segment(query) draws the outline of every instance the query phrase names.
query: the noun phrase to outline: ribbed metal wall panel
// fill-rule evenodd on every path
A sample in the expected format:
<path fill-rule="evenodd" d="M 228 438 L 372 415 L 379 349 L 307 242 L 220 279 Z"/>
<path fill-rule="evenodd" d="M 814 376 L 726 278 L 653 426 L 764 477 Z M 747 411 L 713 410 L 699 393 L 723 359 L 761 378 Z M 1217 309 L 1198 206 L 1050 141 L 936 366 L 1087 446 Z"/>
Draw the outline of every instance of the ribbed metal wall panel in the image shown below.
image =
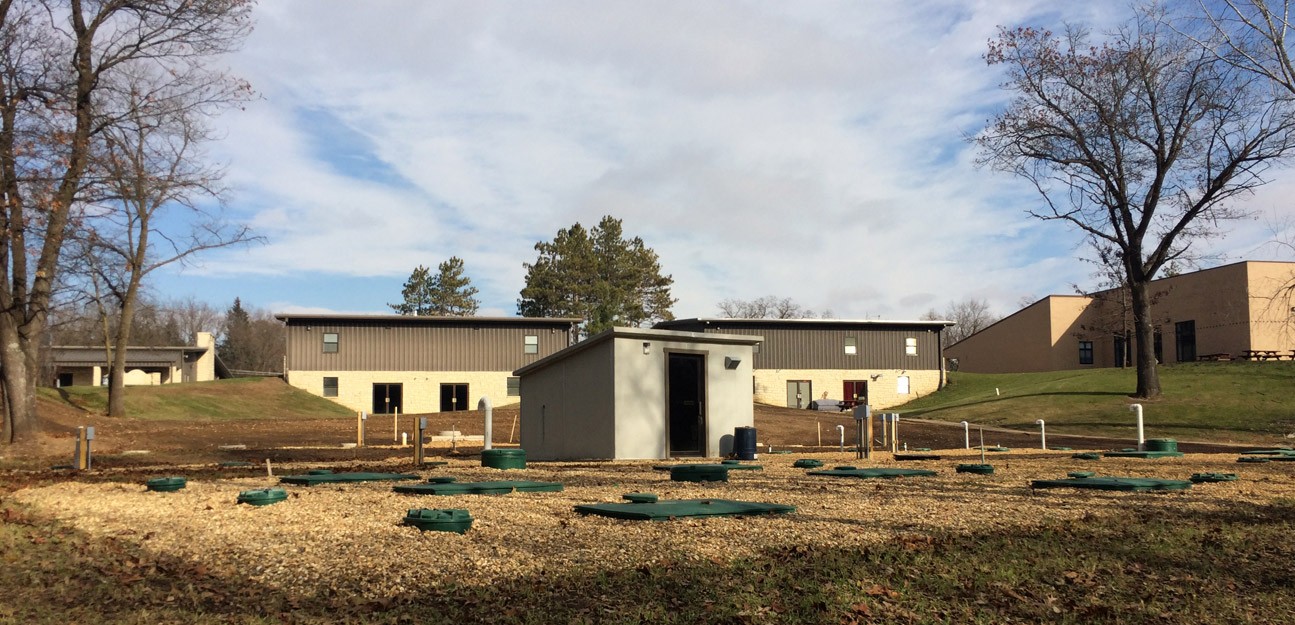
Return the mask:
<path fill-rule="evenodd" d="M 567 326 L 552 323 L 496 322 L 467 325 L 459 323 L 448 325 L 370 322 L 359 320 L 293 320 L 288 323 L 286 357 L 288 370 L 335 371 L 512 371 L 566 347 L 568 342 Z M 324 333 L 338 333 L 339 339 L 337 353 L 323 353 L 323 337 Z M 538 336 L 539 348 L 536 354 L 524 354 L 524 338 L 527 334 Z"/>
<path fill-rule="evenodd" d="M 727 325 L 720 321 L 685 326 L 661 324 L 669 329 L 763 336 L 764 340 L 754 358 L 753 366 L 758 369 L 900 369 L 929 370 L 938 369 L 940 364 L 939 334 L 935 329 L 920 326 L 910 327 L 866 324 L 833 328 L 829 323 L 789 327 L 772 320 L 767 326 L 749 322 Z M 905 354 L 906 338 L 917 338 L 917 355 Z M 845 354 L 846 338 L 856 338 L 857 355 Z"/>

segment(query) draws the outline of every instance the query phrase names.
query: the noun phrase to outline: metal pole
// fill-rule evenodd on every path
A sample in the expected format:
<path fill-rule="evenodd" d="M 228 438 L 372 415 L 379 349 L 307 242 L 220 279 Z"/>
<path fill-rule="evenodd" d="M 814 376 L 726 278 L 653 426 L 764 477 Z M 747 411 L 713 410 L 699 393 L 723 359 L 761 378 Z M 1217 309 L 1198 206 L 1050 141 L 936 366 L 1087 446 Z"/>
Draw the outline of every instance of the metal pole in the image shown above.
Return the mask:
<path fill-rule="evenodd" d="M 491 402 L 487 396 L 483 396 L 478 403 L 478 408 L 484 412 L 484 450 L 492 450 L 492 426 L 493 418 Z"/>
<path fill-rule="evenodd" d="M 414 443 L 415 457 L 415 465 L 421 467 L 424 463 L 424 450 L 423 446 L 424 432 L 427 426 L 427 419 L 424 417 L 420 417 L 416 427 L 416 434 Z"/>

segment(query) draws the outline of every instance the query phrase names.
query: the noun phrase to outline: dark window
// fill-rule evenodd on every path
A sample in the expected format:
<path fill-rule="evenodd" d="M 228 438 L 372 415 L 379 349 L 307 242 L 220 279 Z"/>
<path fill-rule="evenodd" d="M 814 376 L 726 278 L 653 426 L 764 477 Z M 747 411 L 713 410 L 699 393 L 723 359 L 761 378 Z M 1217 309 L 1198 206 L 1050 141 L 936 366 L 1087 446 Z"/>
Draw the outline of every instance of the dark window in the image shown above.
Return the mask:
<path fill-rule="evenodd" d="M 337 353 L 339 345 L 339 335 L 336 333 L 323 333 L 323 353 Z"/>
<path fill-rule="evenodd" d="M 338 397 L 338 377 L 323 377 L 323 397 Z"/>
<path fill-rule="evenodd" d="M 525 335 L 524 340 L 524 354 L 537 354 L 539 350 L 538 335 Z"/>
<path fill-rule="evenodd" d="M 1093 341 L 1079 341 L 1079 363 L 1085 365 L 1089 365 L 1093 364 Z"/>
<path fill-rule="evenodd" d="M 1161 328 L 1157 326 L 1153 328 L 1153 346 L 1154 356 L 1157 363 L 1164 363 L 1163 350 L 1163 342 Z"/>
<path fill-rule="evenodd" d="M 1196 361 L 1196 341 L 1194 324 L 1194 320 L 1178 322 L 1175 325 L 1176 355 L 1177 361 L 1181 362 Z"/>
<path fill-rule="evenodd" d="M 464 411 L 472 409 L 468 402 L 469 385 L 465 383 L 446 383 L 441 385 L 441 395 L 440 408 L 441 412 Z"/>
<path fill-rule="evenodd" d="M 507 377 L 507 396 L 516 397 L 521 395 L 520 386 L 520 377 Z"/>

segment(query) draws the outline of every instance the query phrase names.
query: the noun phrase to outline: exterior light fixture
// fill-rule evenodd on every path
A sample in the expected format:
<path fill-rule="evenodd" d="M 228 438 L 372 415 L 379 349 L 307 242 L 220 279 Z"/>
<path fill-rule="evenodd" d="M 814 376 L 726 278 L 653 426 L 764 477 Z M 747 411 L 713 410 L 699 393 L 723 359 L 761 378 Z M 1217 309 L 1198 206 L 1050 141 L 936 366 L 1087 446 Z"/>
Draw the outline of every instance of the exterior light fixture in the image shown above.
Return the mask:
<path fill-rule="evenodd" d="M 643 354 L 649 354 L 650 352 L 651 343 L 646 341 L 642 343 L 643 349 Z"/>
<path fill-rule="evenodd" d="M 741 362 L 741 360 L 737 358 L 726 356 L 724 360 L 724 365 L 725 369 L 734 370 L 738 368 Z"/>

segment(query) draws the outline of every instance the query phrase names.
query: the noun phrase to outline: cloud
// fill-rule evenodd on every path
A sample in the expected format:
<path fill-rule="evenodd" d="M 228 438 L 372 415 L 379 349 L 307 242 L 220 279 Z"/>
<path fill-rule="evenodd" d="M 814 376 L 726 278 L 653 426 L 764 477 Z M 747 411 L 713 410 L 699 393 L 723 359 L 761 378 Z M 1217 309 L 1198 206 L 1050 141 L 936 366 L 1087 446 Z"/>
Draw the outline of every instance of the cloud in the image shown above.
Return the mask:
<path fill-rule="evenodd" d="M 390 285 L 392 301 L 411 268 L 461 256 L 487 310 L 511 313 L 535 244 L 576 221 L 590 226 L 606 213 L 623 219 L 627 235 L 641 235 L 675 279 L 678 316 L 713 316 L 718 300 L 776 294 L 840 317 L 910 317 L 968 296 L 988 298 L 999 312 L 1010 312 L 1022 296 L 1069 291 L 1069 283 L 1086 281 L 1088 268 L 1074 261 L 1078 236 L 1061 226 L 1029 220 L 1023 210 L 1039 203 L 1033 192 L 1011 178 L 974 167 L 972 147 L 965 141 L 1003 101 L 998 75 L 980 58 L 997 25 L 1057 19 L 1056 10 L 1090 20 L 1109 8 L 1034 2 L 772 2 L 532 3 L 285 0 L 259 5 L 257 30 L 231 65 L 263 94 L 246 112 L 221 117 L 228 138 L 218 146 L 228 160 L 236 212 L 268 239 L 265 245 L 210 256 L 187 273 L 195 278 L 255 275 L 259 284 L 323 277 L 370 278 Z M 370 310 L 376 306 L 341 288 L 303 302 L 263 297 L 286 310 Z"/>

